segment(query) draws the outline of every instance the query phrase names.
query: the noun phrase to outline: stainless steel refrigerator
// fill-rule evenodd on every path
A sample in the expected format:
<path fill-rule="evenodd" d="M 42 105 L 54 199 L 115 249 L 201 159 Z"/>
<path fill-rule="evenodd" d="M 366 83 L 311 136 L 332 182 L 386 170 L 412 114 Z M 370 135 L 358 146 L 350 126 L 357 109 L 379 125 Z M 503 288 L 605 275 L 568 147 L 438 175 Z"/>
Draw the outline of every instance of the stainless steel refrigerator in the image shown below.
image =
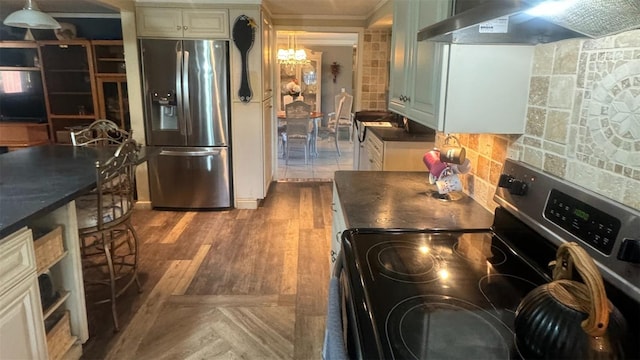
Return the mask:
<path fill-rule="evenodd" d="M 140 39 L 140 50 L 142 66 L 145 109 L 145 124 L 147 145 L 160 149 L 159 154 L 150 158 L 149 165 L 150 196 L 153 207 L 194 209 L 201 208 L 223 208 L 232 206 L 229 128 L 230 111 L 229 92 L 229 42 L 221 40 L 174 40 Z"/>

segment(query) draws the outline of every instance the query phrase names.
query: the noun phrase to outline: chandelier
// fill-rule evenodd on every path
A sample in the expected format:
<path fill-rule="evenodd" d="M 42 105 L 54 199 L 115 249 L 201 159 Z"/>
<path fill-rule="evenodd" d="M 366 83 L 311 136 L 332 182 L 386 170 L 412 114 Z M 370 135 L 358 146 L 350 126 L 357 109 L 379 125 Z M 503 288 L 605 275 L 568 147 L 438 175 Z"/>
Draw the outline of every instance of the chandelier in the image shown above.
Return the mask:
<path fill-rule="evenodd" d="M 291 65 L 305 64 L 309 62 L 305 50 L 301 48 L 296 50 L 296 42 L 295 35 L 288 35 L 288 49 L 279 49 L 277 53 L 277 59 L 280 64 Z"/>

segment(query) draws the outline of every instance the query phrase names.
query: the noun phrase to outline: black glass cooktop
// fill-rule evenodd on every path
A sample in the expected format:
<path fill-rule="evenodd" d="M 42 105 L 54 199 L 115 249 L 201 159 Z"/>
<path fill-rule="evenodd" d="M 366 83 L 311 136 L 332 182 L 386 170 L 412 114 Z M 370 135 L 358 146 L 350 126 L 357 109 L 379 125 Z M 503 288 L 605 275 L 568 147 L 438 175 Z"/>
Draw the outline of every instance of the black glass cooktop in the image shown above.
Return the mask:
<path fill-rule="evenodd" d="M 515 255 L 507 245 L 491 232 L 441 232 L 356 230 L 348 233 L 343 242 L 346 269 L 354 296 L 360 303 L 355 305 L 366 358 L 416 359 L 507 359 L 520 357 L 514 344 L 513 323 L 516 308 L 526 294 L 540 284 L 547 282 L 548 278 Z"/>

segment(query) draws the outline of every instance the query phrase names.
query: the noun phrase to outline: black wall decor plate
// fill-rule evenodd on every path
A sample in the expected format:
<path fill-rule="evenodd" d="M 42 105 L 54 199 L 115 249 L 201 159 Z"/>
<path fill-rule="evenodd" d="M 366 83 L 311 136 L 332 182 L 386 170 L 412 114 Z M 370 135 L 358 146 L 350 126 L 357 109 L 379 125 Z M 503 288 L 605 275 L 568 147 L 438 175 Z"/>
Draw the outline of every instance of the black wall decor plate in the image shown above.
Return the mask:
<path fill-rule="evenodd" d="M 241 55 L 242 66 L 241 71 L 241 83 L 238 92 L 238 96 L 242 102 L 249 102 L 252 98 L 252 92 L 248 76 L 248 61 L 247 57 L 249 51 L 253 45 L 255 37 L 255 29 L 257 26 L 256 22 L 251 18 L 245 15 L 241 15 L 235 21 L 232 32 L 233 40 Z"/>

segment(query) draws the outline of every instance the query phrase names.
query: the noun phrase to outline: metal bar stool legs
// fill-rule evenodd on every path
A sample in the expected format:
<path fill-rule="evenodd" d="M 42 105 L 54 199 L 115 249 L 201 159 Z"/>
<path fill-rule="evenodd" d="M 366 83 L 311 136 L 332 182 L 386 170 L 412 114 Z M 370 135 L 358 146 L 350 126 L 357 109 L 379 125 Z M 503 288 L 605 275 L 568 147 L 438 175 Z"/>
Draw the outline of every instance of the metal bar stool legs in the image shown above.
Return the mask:
<path fill-rule="evenodd" d="M 132 284 L 136 284 L 138 292 L 142 292 L 142 287 L 138 277 L 138 238 L 134 228 L 129 222 L 121 223 L 122 228 L 106 230 L 98 234 L 87 234 L 83 241 L 84 246 L 82 250 L 83 264 L 85 272 L 85 282 L 86 286 L 98 285 L 109 286 L 109 297 L 95 301 L 96 304 L 111 302 L 111 312 L 115 331 L 119 331 L 119 327 L 117 307 L 117 300 Z"/>

